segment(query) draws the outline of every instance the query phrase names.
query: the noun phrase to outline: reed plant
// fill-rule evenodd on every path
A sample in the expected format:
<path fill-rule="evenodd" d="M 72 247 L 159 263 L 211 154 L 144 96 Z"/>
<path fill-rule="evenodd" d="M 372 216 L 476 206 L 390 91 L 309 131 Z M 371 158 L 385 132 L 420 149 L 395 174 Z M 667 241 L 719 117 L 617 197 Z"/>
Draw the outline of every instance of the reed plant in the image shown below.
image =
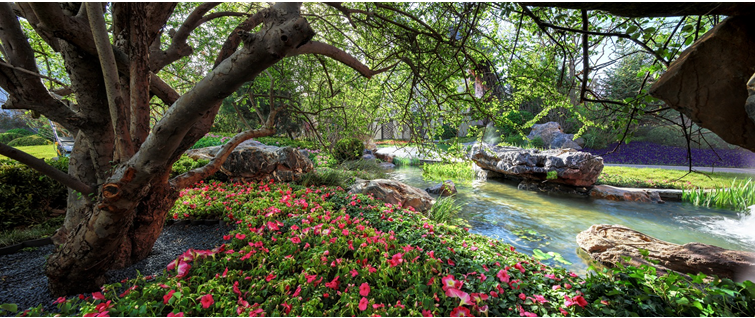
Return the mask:
<path fill-rule="evenodd" d="M 755 205 L 755 185 L 751 178 L 746 181 L 742 181 L 738 183 L 736 179 L 732 180 L 731 186 L 727 188 L 717 188 L 710 190 L 700 189 L 684 190 L 682 199 L 698 206 L 714 207 L 730 209 L 743 212 L 749 214 L 749 206 Z"/>
<path fill-rule="evenodd" d="M 457 220 L 456 216 L 462 209 L 461 205 L 457 204 L 456 200 L 451 196 L 447 197 L 439 197 L 428 212 L 428 218 L 438 223 L 448 223 L 451 225 L 457 225 Z"/>
<path fill-rule="evenodd" d="M 440 164 L 425 164 L 422 166 L 423 172 L 423 177 L 428 179 L 440 181 L 447 180 L 451 180 L 455 182 L 468 182 L 475 179 L 475 174 L 470 162 L 454 162 L 456 163 Z"/>
<path fill-rule="evenodd" d="M 396 167 L 403 166 L 419 166 L 421 163 L 419 159 L 415 158 L 408 158 L 394 157 L 392 162 Z"/>

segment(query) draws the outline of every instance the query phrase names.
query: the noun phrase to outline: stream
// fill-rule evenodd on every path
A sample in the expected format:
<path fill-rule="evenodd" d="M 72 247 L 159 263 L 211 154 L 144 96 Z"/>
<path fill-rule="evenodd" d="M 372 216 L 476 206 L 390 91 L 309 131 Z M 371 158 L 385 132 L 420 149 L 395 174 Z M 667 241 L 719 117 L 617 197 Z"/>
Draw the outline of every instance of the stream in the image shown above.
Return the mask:
<path fill-rule="evenodd" d="M 589 256 L 581 252 L 576 242 L 576 235 L 594 224 L 617 224 L 626 226 L 664 241 L 680 244 L 699 242 L 730 249 L 755 251 L 755 214 L 744 216 L 729 210 L 697 207 L 689 203 L 677 202 L 668 202 L 664 204 L 655 204 L 586 199 L 553 195 L 529 191 L 518 190 L 514 182 L 490 180 L 484 182 L 474 181 L 465 184 L 457 183 L 457 204 L 464 206 L 458 216 L 469 223 L 471 232 L 502 240 L 531 255 L 534 249 L 540 249 L 543 253 L 552 252 L 560 254 L 569 264 L 548 260 L 542 263 L 560 266 L 583 275 L 589 267 Z M 439 182 L 423 179 L 421 167 L 401 167 L 389 173 L 392 179 L 423 189 Z"/>

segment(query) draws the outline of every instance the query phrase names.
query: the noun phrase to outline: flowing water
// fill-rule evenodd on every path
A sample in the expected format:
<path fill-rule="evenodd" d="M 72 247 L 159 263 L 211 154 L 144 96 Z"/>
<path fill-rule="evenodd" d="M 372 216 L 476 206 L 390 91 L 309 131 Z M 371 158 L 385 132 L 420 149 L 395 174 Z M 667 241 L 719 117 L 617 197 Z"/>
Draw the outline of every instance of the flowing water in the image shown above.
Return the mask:
<path fill-rule="evenodd" d="M 457 203 L 464 206 L 459 216 L 471 225 L 470 232 L 500 239 L 515 246 L 518 250 L 532 254 L 533 249 L 558 253 L 571 264 L 561 266 L 581 274 L 587 270 L 589 256 L 579 253 L 575 235 L 595 224 L 617 224 L 626 226 L 656 238 L 678 244 L 699 242 L 732 249 L 755 251 L 755 213 L 745 217 L 728 210 L 704 208 L 681 202 L 668 202 L 664 204 L 653 204 L 563 197 L 528 191 L 518 190 L 515 183 L 489 180 L 485 182 L 476 181 L 466 185 L 457 183 Z M 438 182 L 423 179 L 421 169 L 414 167 L 401 167 L 390 173 L 392 179 L 420 188 L 425 188 Z M 552 260 L 544 263 L 554 264 Z"/>

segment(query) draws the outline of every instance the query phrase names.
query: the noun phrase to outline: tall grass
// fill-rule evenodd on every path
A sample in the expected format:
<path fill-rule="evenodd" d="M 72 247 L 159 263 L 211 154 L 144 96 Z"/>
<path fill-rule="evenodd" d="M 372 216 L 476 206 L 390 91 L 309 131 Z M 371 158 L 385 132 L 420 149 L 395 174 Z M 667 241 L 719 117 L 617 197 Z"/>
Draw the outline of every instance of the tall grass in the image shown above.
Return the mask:
<path fill-rule="evenodd" d="M 423 177 L 433 180 L 441 181 L 450 179 L 455 182 L 460 182 L 471 181 L 475 179 L 475 175 L 470 162 L 454 162 L 456 163 L 440 164 L 425 164 L 422 166 L 423 172 Z"/>
<path fill-rule="evenodd" d="M 456 203 L 456 200 L 452 197 L 439 197 L 436 202 L 431 208 L 428 212 L 428 218 L 436 222 L 441 223 L 449 223 L 452 225 L 456 225 L 457 221 L 456 215 L 462 210 L 462 206 Z"/>
<path fill-rule="evenodd" d="M 403 166 L 419 166 L 421 162 L 419 159 L 415 158 L 408 158 L 394 157 L 392 162 L 396 167 Z"/>
<path fill-rule="evenodd" d="M 748 206 L 755 205 L 755 183 L 750 179 L 738 183 L 734 178 L 729 188 L 718 188 L 711 190 L 700 189 L 684 190 L 682 199 L 698 206 L 714 207 L 730 209 L 740 211 L 749 214 Z"/>
<path fill-rule="evenodd" d="M 0 231 L 0 247 L 10 246 L 24 241 L 42 238 L 50 236 L 63 224 L 64 219 L 63 215 L 58 217 L 52 218 L 40 224 L 37 224 L 24 229 L 16 229 L 5 231 Z"/>

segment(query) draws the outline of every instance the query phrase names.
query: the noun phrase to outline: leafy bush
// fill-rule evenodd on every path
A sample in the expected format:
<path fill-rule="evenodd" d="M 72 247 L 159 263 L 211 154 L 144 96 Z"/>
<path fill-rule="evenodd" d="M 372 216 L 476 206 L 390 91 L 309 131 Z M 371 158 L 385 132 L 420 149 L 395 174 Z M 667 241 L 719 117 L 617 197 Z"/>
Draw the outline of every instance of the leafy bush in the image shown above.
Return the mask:
<path fill-rule="evenodd" d="M 442 131 L 440 137 L 440 139 L 445 140 L 453 138 L 457 136 L 458 130 L 450 125 L 451 124 L 443 124 L 442 127 Z"/>
<path fill-rule="evenodd" d="M 54 143 L 53 142 L 45 138 L 38 135 L 30 135 L 28 136 L 20 137 L 10 141 L 7 145 L 12 147 L 25 146 L 50 145 Z"/>
<path fill-rule="evenodd" d="M 0 231 L 10 230 L 18 226 L 24 226 L 36 224 L 45 221 L 49 214 L 51 209 L 59 209 L 65 207 L 67 196 L 67 189 L 60 183 L 24 165 L 12 160 L 0 160 Z M 68 158 L 62 158 L 58 161 L 46 160 L 47 163 L 62 171 L 67 173 L 68 163 Z"/>
<path fill-rule="evenodd" d="M 305 140 L 301 140 L 297 139 L 293 140 L 289 138 L 281 137 L 275 137 L 270 136 L 266 137 L 261 137 L 254 139 L 267 145 L 282 146 L 288 146 L 296 148 L 311 149 L 320 149 L 320 144 L 315 142 Z"/>
<path fill-rule="evenodd" d="M 396 167 L 405 166 L 418 166 L 422 163 L 421 162 L 420 160 L 416 158 L 412 158 L 394 157 L 392 162 Z"/>
<path fill-rule="evenodd" d="M 598 149 L 604 149 L 611 143 L 615 141 L 615 134 L 597 128 L 591 127 L 587 129 L 587 132 L 582 136 L 585 141 L 585 148 Z"/>
<path fill-rule="evenodd" d="M 32 130 L 23 128 L 16 128 L 6 131 L 6 133 L 13 133 L 18 134 L 24 136 L 34 135 L 35 134 Z"/>
<path fill-rule="evenodd" d="M 497 127 L 500 134 L 506 137 L 519 134 L 519 132 L 525 128 L 524 125 L 531 120 L 534 119 L 534 115 L 527 111 L 512 110 L 506 113 L 504 117 L 512 123 L 504 122 L 504 126 Z"/>
<path fill-rule="evenodd" d="M 190 149 L 197 149 L 222 145 L 230 139 L 230 137 L 212 134 L 207 134 L 197 141 Z"/>
<path fill-rule="evenodd" d="M 303 174 L 301 178 L 298 182 L 300 185 L 308 187 L 313 186 L 317 187 L 322 186 L 334 186 L 347 187 L 351 177 L 348 173 L 340 169 L 320 168 Z"/>
<path fill-rule="evenodd" d="M 529 141 L 529 145 L 534 148 L 545 148 L 544 140 L 539 136 L 537 136 Z"/>
<path fill-rule="evenodd" d="M 686 147 L 686 140 L 681 129 L 681 128 L 673 126 L 659 126 L 649 130 L 646 136 L 646 141 L 658 144 L 670 146 L 682 146 Z"/>
<path fill-rule="evenodd" d="M 172 178 L 176 176 L 180 175 L 189 171 L 195 169 L 202 167 L 208 164 L 210 160 L 203 159 L 195 160 L 185 155 L 183 155 L 180 159 L 173 164 L 170 176 Z M 213 181 L 217 181 L 224 182 L 228 180 L 228 176 L 219 171 L 207 178 L 203 180 L 207 182 Z"/>
<path fill-rule="evenodd" d="M 0 143 L 8 144 L 10 142 L 18 138 L 23 137 L 24 136 L 17 133 L 5 132 L 7 133 L 0 133 Z"/>
<path fill-rule="evenodd" d="M 334 148 L 333 152 L 334 158 L 340 162 L 343 162 L 349 160 L 356 160 L 360 158 L 364 150 L 364 146 L 362 142 L 358 139 L 354 138 L 343 138 L 337 142 Z"/>
<path fill-rule="evenodd" d="M 516 134 L 512 135 L 506 136 L 500 144 L 500 145 L 509 146 L 521 147 L 525 147 L 529 145 L 529 140 L 525 137 L 522 136 L 518 134 Z"/>

